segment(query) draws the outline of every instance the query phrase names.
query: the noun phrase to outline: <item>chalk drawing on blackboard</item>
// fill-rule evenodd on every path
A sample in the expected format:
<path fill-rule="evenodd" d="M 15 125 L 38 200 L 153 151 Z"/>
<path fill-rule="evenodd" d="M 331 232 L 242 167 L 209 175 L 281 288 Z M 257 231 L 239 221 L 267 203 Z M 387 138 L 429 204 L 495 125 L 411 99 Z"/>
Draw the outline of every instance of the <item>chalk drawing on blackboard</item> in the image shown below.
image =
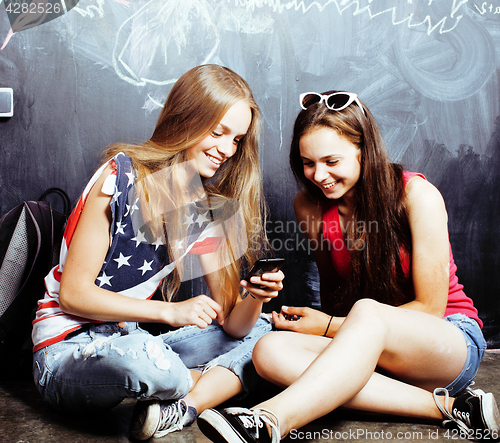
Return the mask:
<path fill-rule="evenodd" d="M 495 50 L 490 34 L 482 25 L 473 20 L 464 0 L 321 0 L 139 0 L 132 2 L 125 0 L 80 0 L 63 22 L 78 29 L 90 29 L 82 26 L 100 26 L 101 20 L 106 21 L 106 37 L 111 44 L 92 46 L 92 42 L 85 38 L 72 40 L 71 49 L 91 58 L 97 63 L 112 68 L 119 78 L 133 85 L 145 88 L 146 101 L 143 107 L 149 112 L 160 107 L 165 98 L 163 86 L 174 83 L 182 70 L 202 63 L 221 63 L 234 66 L 236 58 L 228 59 L 227 40 L 244 39 L 253 34 L 270 44 L 287 38 L 276 24 L 286 22 L 296 23 L 299 17 L 326 16 L 341 26 L 351 16 L 358 24 L 372 24 L 373 35 L 358 44 L 364 48 L 371 44 L 379 51 L 381 42 L 377 37 L 391 32 L 393 25 L 399 38 L 385 40 L 393 56 L 390 64 L 412 88 L 424 96 L 441 101 L 465 99 L 476 93 L 491 77 L 495 67 Z M 324 75 L 319 63 L 308 56 L 317 53 L 313 48 L 307 53 L 302 41 L 298 36 L 292 47 L 293 56 L 304 52 L 299 61 L 305 71 L 313 75 Z M 278 86 L 283 79 L 278 74 L 270 77 Z M 275 55 L 268 58 L 273 62 L 281 55 L 277 47 Z M 435 69 L 430 53 L 442 69 Z M 345 53 L 338 52 L 334 57 L 346 57 Z M 325 48 L 331 44 L 324 39 Z M 111 5 L 123 4 L 124 8 Z M 357 37 L 363 37 L 359 30 Z M 236 43 L 230 42 L 238 50 Z"/>
<path fill-rule="evenodd" d="M 447 101 L 456 101 L 468 98 L 477 93 L 488 81 L 496 70 L 495 49 L 491 36 L 485 28 L 477 23 L 469 17 L 464 17 L 461 23 L 460 32 L 441 35 L 438 41 L 424 41 L 418 33 L 409 33 L 396 40 L 393 47 L 396 62 L 401 73 L 409 84 L 421 94 L 434 100 Z"/>
<path fill-rule="evenodd" d="M 441 34 L 454 30 L 463 16 L 457 14 L 460 9 L 469 0 L 453 0 L 448 10 L 445 6 L 434 4 L 434 0 L 409 0 L 405 2 L 394 0 L 325 0 L 321 1 L 293 0 L 241 0 L 235 4 L 253 10 L 257 8 L 269 7 L 272 11 L 282 13 L 288 10 L 300 11 L 305 13 L 314 8 L 322 11 L 328 6 L 333 5 L 341 15 L 346 11 L 353 9 L 352 14 L 357 15 L 366 13 L 372 19 L 384 14 L 391 15 L 392 25 L 398 25 L 406 23 L 409 28 L 426 27 L 428 36 L 436 30 Z"/>
<path fill-rule="evenodd" d="M 102 18 L 105 14 L 104 5 L 106 0 L 95 0 L 93 4 L 89 5 L 82 6 L 82 4 L 74 9 L 77 13 L 84 17 L 94 18 L 96 15 Z M 129 7 L 131 2 L 124 0 L 113 0 L 117 3 L 122 4 Z"/>
<path fill-rule="evenodd" d="M 238 30 L 242 33 L 272 32 L 272 25 L 262 20 L 262 14 L 257 18 L 252 18 L 252 14 L 238 14 L 238 10 L 245 11 L 267 10 L 272 22 L 273 14 L 285 14 L 292 10 L 305 14 L 315 9 L 328 13 L 336 10 L 339 15 L 350 13 L 354 16 L 364 14 L 370 21 L 387 14 L 394 26 L 405 25 L 411 29 L 421 28 L 428 36 L 436 32 L 442 36 L 456 29 L 463 17 L 460 9 L 468 0 L 455 0 L 445 3 L 435 4 L 433 0 L 401 2 L 394 0 L 330 0 L 318 1 L 292 0 L 248 0 L 236 1 L 231 14 L 224 13 L 223 9 L 228 7 L 227 0 L 220 1 L 190 0 L 163 2 L 149 0 L 124 22 L 117 33 L 113 56 L 113 66 L 117 74 L 121 79 L 137 86 L 154 85 L 166 85 L 174 83 L 178 77 L 165 77 L 160 73 L 151 69 L 154 63 L 159 61 L 163 65 L 176 66 L 176 60 L 195 60 L 194 64 L 209 63 L 218 52 L 222 32 Z"/>
<path fill-rule="evenodd" d="M 119 77 L 132 84 L 139 86 L 143 86 L 149 83 L 157 85 L 167 85 L 175 82 L 178 78 L 154 78 L 151 68 L 155 60 L 160 60 L 164 65 L 175 64 L 178 57 L 181 61 L 190 58 L 197 60 L 197 64 L 208 63 L 215 53 L 220 43 L 219 33 L 211 7 L 205 0 L 184 0 L 176 2 L 160 2 L 156 0 L 150 0 L 122 24 L 117 34 L 113 56 L 113 66 Z M 195 44 L 190 36 L 195 30 L 198 38 Z"/>

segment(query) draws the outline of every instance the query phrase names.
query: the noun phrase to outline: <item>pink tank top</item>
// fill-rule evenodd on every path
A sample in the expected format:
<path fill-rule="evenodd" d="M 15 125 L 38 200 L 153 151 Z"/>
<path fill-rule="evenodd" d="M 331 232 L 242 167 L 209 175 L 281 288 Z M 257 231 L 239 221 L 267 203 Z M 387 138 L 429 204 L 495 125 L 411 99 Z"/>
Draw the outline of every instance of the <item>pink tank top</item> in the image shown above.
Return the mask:
<path fill-rule="evenodd" d="M 340 223 L 338 208 L 336 204 L 332 204 L 323 214 L 323 226 L 327 228 L 323 230 L 323 237 L 329 242 L 331 250 L 331 256 L 334 267 L 341 278 L 347 279 L 350 271 L 350 253 L 345 243 Z M 482 329 L 483 323 L 479 318 L 477 310 L 474 306 L 472 300 L 463 292 L 463 285 L 460 284 L 456 275 L 457 267 L 454 261 L 450 243 L 450 274 L 448 299 L 445 316 L 460 313 L 465 315 L 470 318 L 475 319 Z M 410 258 L 402 252 L 402 266 L 406 276 L 410 278 Z M 417 175 L 425 179 L 425 176 L 419 173 L 404 171 L 403 175 L 405 187 L 413 176 Z"/>

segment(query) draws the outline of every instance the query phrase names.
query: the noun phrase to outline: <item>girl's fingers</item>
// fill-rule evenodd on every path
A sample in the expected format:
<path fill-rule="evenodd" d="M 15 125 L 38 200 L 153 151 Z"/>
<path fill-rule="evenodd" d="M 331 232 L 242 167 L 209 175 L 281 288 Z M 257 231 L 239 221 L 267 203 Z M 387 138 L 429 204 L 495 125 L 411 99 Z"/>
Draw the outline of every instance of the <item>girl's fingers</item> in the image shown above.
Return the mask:
<path fill-rule="evenodd" d="M 284 278 L 285 277 L 282 271 L 277 271 L 279 272 L 269 273 L 265 273 L 261 275 L 261 278 L 266 281 L 277 282 L 282 282 L 282 281 Z"/>
<path fill-rule="evenodd" d="M 210 311 L 209 311 L 211 319 L 211 320 L 216 319 L 220 325 L 223 325 L 224 321 L 224 312 L 222 306 L 221 306 L 216 302 L 212 299 L 209 298 L 209 305 Z"/>
<path fill-rule="evenodd" d="M 266 289 L 268 288 L 276 291 L 280 291 L 283 287 L 281 280 L 265 279 L 263 274 L 262 276 L 258 277 L 253 277 L 250 279 L 250 283 L 256 286 L 261 286 L 262 288 L 260 289 Z"/>

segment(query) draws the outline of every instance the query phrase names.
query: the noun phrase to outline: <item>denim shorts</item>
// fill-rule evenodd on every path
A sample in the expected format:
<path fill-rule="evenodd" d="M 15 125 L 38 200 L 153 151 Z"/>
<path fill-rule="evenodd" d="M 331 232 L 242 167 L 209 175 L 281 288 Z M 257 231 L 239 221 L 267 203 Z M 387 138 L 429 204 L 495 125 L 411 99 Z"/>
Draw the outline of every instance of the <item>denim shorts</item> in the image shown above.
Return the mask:
<path fill-rule="evenodd" d="M 450 396 L 454 396 L 469 386 L 472 382 L 478 370 L 480 362 L 484 355 L 486 348 L 486 342 L 483 336 L 481 329 L 476 321 L 462 314 L 454 314 L 443 318 L 460 329 L 467 343 L 467 358 L 464 366 L 461 372 L 455 380 L 445 387 L 449 392 Z"/>

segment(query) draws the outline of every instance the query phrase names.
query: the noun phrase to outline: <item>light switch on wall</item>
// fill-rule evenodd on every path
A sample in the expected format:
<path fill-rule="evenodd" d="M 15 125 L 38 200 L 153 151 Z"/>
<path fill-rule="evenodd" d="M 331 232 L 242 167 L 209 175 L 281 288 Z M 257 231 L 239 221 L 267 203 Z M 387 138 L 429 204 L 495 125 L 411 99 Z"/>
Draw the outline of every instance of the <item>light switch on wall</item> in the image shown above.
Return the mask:
<path fill-rule="evenodd" d="M 13 88 L 0 88 L 0 117 L 13 117 Z"/>

